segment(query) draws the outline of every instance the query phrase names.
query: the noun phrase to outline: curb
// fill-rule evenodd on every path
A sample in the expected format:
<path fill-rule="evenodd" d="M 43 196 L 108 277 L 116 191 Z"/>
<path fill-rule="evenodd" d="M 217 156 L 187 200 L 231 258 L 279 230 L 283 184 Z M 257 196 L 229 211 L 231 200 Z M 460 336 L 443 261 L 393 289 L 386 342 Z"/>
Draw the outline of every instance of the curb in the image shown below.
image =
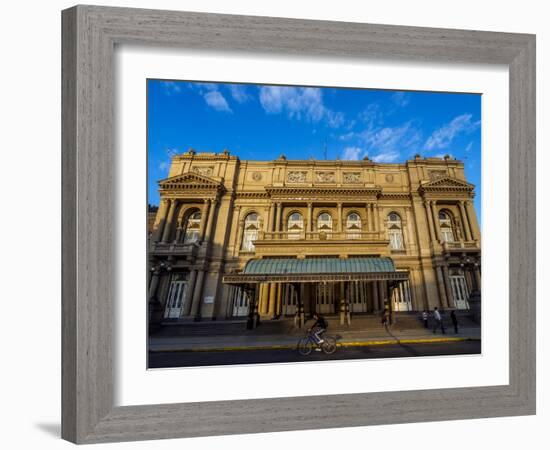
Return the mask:
<path fill-rule="evenodd" d="M 361 341 L 341 342 L 337 343 L 337 347 L 360 347 L 390 345 L 401 344 L 443 343 L 448 342 L 480 341 L 480 338 L 466 337 L 459 337 L 453 338 L 436 338 L 414 339 L 390 339 L 367 341 Z M 184 352 L 206 352 L 229 351 L 244 351 L 269 350 L 296 349 L 298 344 L 279 344 L 275 345 L 239 346 L 214 347 L 202 348 L 187 348 L 165 349 L 149 350 L 149 353 L 161 353 Z"/>

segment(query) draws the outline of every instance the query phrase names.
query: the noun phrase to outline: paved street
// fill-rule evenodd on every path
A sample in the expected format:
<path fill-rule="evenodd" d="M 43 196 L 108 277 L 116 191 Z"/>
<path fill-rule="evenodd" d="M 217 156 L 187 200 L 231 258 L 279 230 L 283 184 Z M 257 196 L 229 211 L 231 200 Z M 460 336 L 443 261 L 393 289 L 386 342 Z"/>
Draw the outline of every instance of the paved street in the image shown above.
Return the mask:
<path fill-rule="evenodd" d="M 470 354 L 481 354 L 481 342 L 477 340 L 455 342 L 400 344 L 363 346 L 351 347 L 339 347 L 334 355 L 326 355 L 320 352 L 314 352 L 306 357 L 300 356 L 296 350 L 282 349 L 229 351 L 195 352 L 149 352 L 149 368 L 156 368 L 242 364 L 249 364 L 283 362 L 295 362 L 379 358 L 425 356 L 457 355 Z"/>

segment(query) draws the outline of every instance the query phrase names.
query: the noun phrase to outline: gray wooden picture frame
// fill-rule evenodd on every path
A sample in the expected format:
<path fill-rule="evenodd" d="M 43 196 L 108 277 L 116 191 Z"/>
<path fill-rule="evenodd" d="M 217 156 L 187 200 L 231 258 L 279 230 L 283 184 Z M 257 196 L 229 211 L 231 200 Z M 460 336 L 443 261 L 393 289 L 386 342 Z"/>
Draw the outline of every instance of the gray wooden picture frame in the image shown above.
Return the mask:
<path fill-rule="evenodd" d="M 62 236 L 62 438 L 77 443 L 88 443 L 359 426 L 381 424 L 535 414 L 535 41 L 534 35 L 320 21 L 88 6 L 78 6 L 62 11 Z M 128 43 L 210 50 L 257 52 L 275 55 L 313 55 L 334 58 L 379 58 L 439 62 L 455 62 L 508 65 L 509 71 L 510 179 L 509 384 L 498 386 L 263 399 L 113 407 L 113 327 L 115 270 L 113 213 L 115 208 L 114 175 L 114 81 L 113 56 L 115 45 Z"/>

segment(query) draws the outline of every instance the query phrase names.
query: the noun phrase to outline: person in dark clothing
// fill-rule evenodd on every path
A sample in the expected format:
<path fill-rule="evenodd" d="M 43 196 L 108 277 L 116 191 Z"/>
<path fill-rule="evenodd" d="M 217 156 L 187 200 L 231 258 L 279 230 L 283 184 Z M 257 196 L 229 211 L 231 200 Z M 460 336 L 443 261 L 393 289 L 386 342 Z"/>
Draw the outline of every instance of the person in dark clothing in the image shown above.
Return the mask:
<path fill-rule="evenodd" d="M 425 309 L 422 313 L 422 320 L 425 328 L 428 328 L 428 320 L 429 316 L 427 311 Z"/>
<path fill-rule="evenodd" d="M 384 310 L 381 317 L 381 322 L 384 326 L 387 329 L 389 325 L 389 311 L 386 309 L 384 309 Z"/>
<path fill-rule="evenodd" d="M 312 315 L 315 320 L 314 324 L 307 331 L 311 333 L 313 338 L 318 345 L 324 342 L 321 336 L 327 329 L 328 325 L 324 317 L 316 312 Z"/>
<path fill-rule="evenodd" d="M 454 310 L 452 310 L 450 315 L 451 319 L 452 322 L 454 327 L 455 333 L 456 334 L 458 334 L 458 323 L 456 315 Z"/>

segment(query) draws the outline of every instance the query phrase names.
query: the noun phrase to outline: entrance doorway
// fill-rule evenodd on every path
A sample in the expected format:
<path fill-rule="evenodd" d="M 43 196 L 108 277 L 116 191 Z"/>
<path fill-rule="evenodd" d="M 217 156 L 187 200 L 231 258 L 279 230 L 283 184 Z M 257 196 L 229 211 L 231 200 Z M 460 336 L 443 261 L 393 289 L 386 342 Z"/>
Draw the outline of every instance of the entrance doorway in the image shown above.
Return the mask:
<path fill-rule="evenodd" d="M 172 281 L 170 285 L 170 289 L 168 294 L 164 318 L 173 319 L 179 318 L 184 307 L 185 296 L 186 286 L 186 281 Z"/>
<path fill-rule="evenodd" d="M 393 307 L 394 311 L 412 311 L 412 302 L 411 298 L 410 285 L 408 280 L 399 283 L 397 287 L 393 289 L 392 297 L 393 303 Z"/>
<path fill-rule="evenodd" d="M 282 284 L 282 294 L 283 298 L 282 307 L 282 314 L 288 316 L 296 314 L 298 300 L 297 296 L 298 294 L 294 285 L 288 284 Z"/>
<path fill-rule="evenodd" d="M 450 281 L 454 304 L 456 309 L 469 309 L 469 305 L 467 300 L 468 296 L 468 292 L 465 277 L 463 271 L 458 269 L 454 269 L 456 270 L 451 271 L 450 277 Z"/>
<path fill-rule="evenodd" d="M 334 311 L 334 297 L 335 299 L 334 290 L 334 283 L 319 283 L 315 285 L 315 311 L 321 314 L 332 314 Z"/>
<path fill-rule="evenodd" d="M 233 292 L 233 309 L 232 313 L 233 317 L 242 317 L 247 315 L 249 311 L 249 299 L 247 294 L 243 289 L 236 287 Z"/>

